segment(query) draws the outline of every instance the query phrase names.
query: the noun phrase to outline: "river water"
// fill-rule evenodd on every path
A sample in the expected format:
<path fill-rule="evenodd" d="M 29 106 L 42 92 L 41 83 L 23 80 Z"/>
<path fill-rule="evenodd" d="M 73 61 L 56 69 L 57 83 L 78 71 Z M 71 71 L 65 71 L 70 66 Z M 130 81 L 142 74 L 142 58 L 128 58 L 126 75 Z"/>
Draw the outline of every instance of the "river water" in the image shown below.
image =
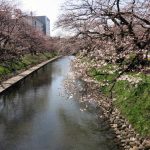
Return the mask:
<path fill-rule="evenodd" d="M 12 87 L 0 95 L 0 150 L 118 150 L 112 139 L 114 135 L 108 131 L 103 122 L 100 122 L 97 118 L 95 111 L 80 111 L 80 104 L 76 98 L 68 99 L 68 94 L 61 94 L 64 85 L 62 84 L 70 70 L 70 63 L 73 58 L 68 56 L 59 59 L 45 66 Z"/>

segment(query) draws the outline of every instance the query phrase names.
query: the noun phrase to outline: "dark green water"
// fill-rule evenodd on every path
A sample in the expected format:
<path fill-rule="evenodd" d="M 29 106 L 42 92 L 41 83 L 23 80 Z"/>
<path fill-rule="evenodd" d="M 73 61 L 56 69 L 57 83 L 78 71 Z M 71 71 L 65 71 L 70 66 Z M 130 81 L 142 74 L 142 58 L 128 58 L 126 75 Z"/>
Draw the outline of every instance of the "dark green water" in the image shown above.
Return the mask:
<path fill-rule="evenodd" d="M 0 95 L 0 150 L 117 150 L 117 146 L 113 142 L 111 135 L 112 135 L 105 126 L 103 122 L 98 121 L 97 117 L 94 111 L 88 111 L 80 112 L 80 105 L 76 99 L 67 100 L 67 94 L 62 97 L 60 94 L 60 89 L 63 89 L 63 81 L 66 77 L 69 72 L 71 59 L 74 57 L 64 57 L 49 64 L 42 68 L 14 86 L 9 89 L 4 93 Z"/>

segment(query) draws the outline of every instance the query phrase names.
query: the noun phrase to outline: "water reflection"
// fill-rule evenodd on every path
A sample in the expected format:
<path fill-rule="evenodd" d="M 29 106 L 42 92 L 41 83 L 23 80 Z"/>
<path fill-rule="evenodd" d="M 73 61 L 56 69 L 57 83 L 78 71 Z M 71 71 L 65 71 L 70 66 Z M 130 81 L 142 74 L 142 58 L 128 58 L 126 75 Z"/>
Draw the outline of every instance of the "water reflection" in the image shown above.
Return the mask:
<path fill-rule="evenodd" d="M 3 94 L 0 97 L 0 121 L 4 120 L 2 119 L 9 121 L 16 119 L 16 120 L 21 118 L 19 117 L 25 117 L 27 113 L 28 114 L 33 111 L 36 103 L 41 102 L 45 99 L 48 94 L 47 88 L 51 83 L 52 79 L 51 74 L 51 66 L 48 67 L 46 66 L 41 69 L 37 71 L 32 75 L 28 77 L 22 81 L 18 83 L 14 86 L 9 89 Z"/>
<path fill-rule="evenodd" d="M 54 62 L 49 64 L 41 69 L 37 71 L 5 92 L 0 96 L 0 150 L 112 150 L 118 149 L 111 139 L 111 134 L 105 127 L 104 123 L 97 119 L 96 112 L 92 111 L 80 112 L 80 105 L 76 99 L 67 100 L 68 95 L 60 96 L 59 93 L 63 86 L 62 82 L 65 79 L 70 68 L 70 62 L 73 57 L 65 57 Z"/>

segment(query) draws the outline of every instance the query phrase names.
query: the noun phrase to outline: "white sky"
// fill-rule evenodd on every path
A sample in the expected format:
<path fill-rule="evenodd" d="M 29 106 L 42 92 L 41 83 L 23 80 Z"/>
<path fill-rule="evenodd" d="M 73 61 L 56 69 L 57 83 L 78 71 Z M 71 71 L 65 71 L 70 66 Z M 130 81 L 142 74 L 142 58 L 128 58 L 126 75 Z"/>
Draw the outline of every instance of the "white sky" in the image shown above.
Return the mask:
<path fill-rule="evenodd" d="M 57 19 L 58 15 L 60 11 L 60 7 L 62 3 L 65 0 L 19 0 L 19 3 L 23 9 L 23 10 L 28 12 L 32 11 L 33 13 L 33 14 L 42 16 L 43 15 L 47 16 L 50 20 L 51 24 L 51 34 L 52 36 L 57 34 L 59 35 L 58 31 L 54 31 L 54 24 Z"/>

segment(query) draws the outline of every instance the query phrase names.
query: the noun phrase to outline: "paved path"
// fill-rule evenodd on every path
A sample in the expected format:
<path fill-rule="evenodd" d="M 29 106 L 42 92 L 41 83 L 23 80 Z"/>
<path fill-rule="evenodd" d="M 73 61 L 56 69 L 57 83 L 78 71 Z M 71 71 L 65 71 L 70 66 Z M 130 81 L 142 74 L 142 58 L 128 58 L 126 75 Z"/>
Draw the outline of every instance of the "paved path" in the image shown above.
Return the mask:
<path fill-rule="evenodd" d="M 43 62 L 42 63 L 35 66 L 21 73 L 16 76 L 9 79 L 5 81 L 0 84 L 0 94 L 2 92 L 11 86 L 24 78 L 33 72 L 37 70 L 45 65 L 50 62 L 55 60 L 59 58 L 60 57 L 56 57 L 47 61 Z"/>

